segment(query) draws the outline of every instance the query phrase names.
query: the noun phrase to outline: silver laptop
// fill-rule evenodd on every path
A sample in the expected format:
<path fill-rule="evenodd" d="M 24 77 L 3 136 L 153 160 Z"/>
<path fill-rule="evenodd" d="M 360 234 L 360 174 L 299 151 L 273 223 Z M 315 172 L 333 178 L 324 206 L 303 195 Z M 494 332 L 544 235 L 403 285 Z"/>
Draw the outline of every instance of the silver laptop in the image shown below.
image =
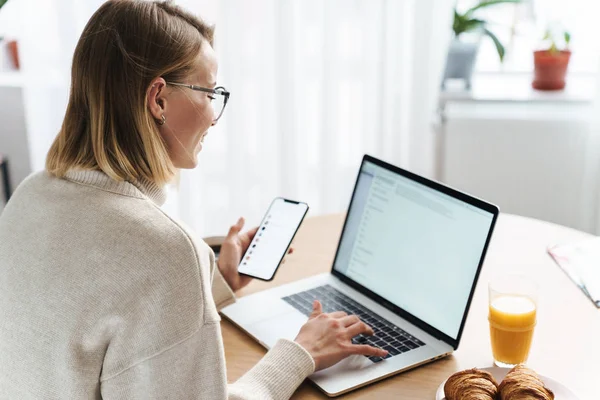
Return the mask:
<path fill-rule="evenodd" d="M 332 267 L 331 272 L 308 278 L 241 298 L 238 302 L 223 309 L 222 314 L 268 349 L 280 338 L 294 339 L 312 310 L 312 300 L 321 300 L 325 313 L 341 310 L 357 315 L 374 329 L 375 336 L 357 336 L 351 340 L 355 343 L 366 343 L 389 350 L 385 358 L 354 355 L 327 369 L 315 373 L 309 377 L 327 395 L 336 396 L 392 375 L 447 356 L 458 347 L 474 291 L 499 210 L 493 205 L 366 155 L 360 168 Z"/>

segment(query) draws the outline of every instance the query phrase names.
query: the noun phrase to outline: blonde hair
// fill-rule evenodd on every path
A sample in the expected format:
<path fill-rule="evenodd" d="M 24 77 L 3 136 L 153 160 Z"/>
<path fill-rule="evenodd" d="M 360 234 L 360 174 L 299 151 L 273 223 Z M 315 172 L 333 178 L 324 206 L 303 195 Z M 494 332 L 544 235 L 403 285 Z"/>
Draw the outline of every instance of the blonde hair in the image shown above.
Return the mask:
<path fill-rule="evenodd" d="M 206 41 L 213 46 L 213 28 L 169 1 L 109 0 L 96 11 L 87 24 L 78 42 L 73 56 L 70 96 L 65 116 L 60 130 L 47 155 L 46 169 L 60 178 L 70 169 L 101 170 L 113 179 L 130 181 L 145 178 L 161 185 L 170 181 L 176 172 L 170 159 L 167 148 L 158 130 L 157 124 L 147 107 L 146 91 L 153 79 L 161 76 L 167 81 L 179 82 L 190 74 L 195 65 L 202 43 Z"/>

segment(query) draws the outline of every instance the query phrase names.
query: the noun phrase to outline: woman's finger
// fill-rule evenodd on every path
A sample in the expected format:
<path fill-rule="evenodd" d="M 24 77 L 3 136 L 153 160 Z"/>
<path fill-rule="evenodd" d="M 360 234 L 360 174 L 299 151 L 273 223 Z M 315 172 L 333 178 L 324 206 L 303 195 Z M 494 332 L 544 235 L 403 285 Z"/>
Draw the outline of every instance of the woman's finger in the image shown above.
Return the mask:
<path fill-rule="evenodd" d="M 259 227 L 255 227 L 246 232 L 247 236 L 251 239 L 255 236 L 257 232 Z"/>
<path fill-rule="evenodd" d="M 355 315 L 350 315 L 340 319 L 340 321 L 344 327 L 350 327 L 350 326 L 360 322 L 360 318 Z"/>
<path fill-rule="evenodd" d="M 389 353 L 385 350 L 381 349 L 367 345 L 348 345 L 345 350 L 350 355 L 356 354 L 360 355 L 384 357 Z"/>
<path fill-rule="evenodd" d="M 310 319 L 314 318 L 321 314 L 322 312 L 322 306 L 319 300 L 314 300 L 313 303 L 313 310 L 309 318 Z"/>
<path fill-rule="evenodd" d="M 237 224 L 232 225 L 230 228 L 227 236 L 230 237 L 236 235 L 240 232 L 244 225 L 245 221 L 243 217 L 240 217 L 236 223 Z"/>
<path fill-rule="evenodd" d="M 365 322 L 358 322 L 349 326 L 347 329 L 347 336 L 350 338 L 354 337 L 360 334 L 366 334 L 370 336 L 374 334 L 374 333 L 373 329 L 364 323 Z"/>
<path fill-rule="evenodd" d="M 342 318 L 347 316 L 348 314 L 346 312 L 342 311 L 337 311 L 329 313 L 330 316 L 334 318 Z"/>

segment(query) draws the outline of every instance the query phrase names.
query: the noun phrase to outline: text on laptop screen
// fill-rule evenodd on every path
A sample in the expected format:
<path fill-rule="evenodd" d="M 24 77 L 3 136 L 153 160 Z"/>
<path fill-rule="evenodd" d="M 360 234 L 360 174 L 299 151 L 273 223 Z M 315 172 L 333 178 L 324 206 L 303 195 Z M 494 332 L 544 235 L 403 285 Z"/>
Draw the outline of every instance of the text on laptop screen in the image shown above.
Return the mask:
<path fill-rule="evenodd" d="M 334 269 L 449 336 L 456 339 L 486 241 L 493 219 L 493 214 L 435 190 L 370 162 L 363 162 L 336 259 Z"/>

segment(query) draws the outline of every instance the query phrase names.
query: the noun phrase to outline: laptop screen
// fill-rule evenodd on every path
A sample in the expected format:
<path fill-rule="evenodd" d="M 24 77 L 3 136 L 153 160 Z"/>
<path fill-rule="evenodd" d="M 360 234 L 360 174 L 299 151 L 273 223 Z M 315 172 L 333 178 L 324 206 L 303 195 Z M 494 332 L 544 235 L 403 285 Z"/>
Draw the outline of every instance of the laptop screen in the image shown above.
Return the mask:
<path fill-rule="evenodd" d="M 452 338 L 457 339 L 487 239 L 494 220 L 494 214 L 368 161 L 363 161 L 333 268 L 337 271 Z"/>

